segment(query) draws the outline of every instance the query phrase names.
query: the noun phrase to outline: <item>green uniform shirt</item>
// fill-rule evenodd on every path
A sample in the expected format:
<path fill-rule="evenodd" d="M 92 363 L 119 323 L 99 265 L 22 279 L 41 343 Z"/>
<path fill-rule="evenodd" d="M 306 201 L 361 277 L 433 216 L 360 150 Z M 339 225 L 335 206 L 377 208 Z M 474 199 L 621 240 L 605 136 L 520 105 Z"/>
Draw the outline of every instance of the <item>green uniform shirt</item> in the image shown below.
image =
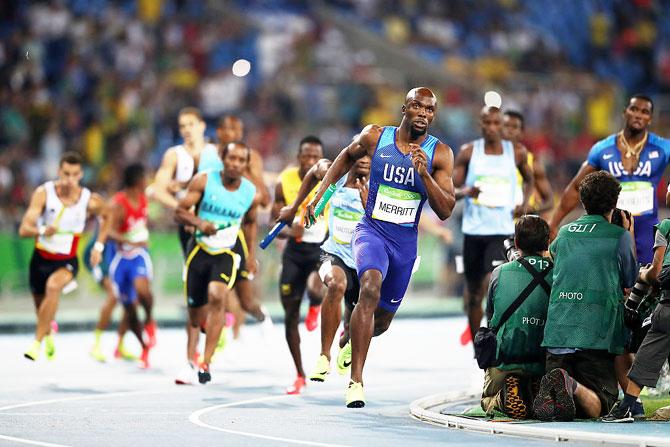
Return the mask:
<path fill-rule="evenodd" d="M 542 375 L 544 371 L 544 350 L 541 346 L 543 336 L 549 298 L 543 287 L 538 284 L 535 288 L 519 307 L 497 331 L 497 339 L 498 357 L 502 362 L 497 368 L 502 370 L 521 369 L 535 375 Z M 493 271 L 489 288 L 487 306 L 487 316 L 489 323 L 489 327 L 498 326 L 500 318 L 519 295 L 530 283 L 533 277 L 519 261 L 512 261 L 499 266 Z M 539 272 L 549 266 L 549 258 L 544 258 L 540 256 L 528 256 L 524 258 Z M 552 273 L 549 272 L 545 279 L 551 286 Z"/>
<path fill-rule="evenodd" d="M 623 288 L 633 287 L 637 276 L 637 267 L 633 240 L 629 232 L 608 222 L 602 215 L 585 215 L 561 228 L 557 237 L 549 248 L 554 261 L 553 282 L 545 328 L 543 346 L 550 348 L 562 348 L 604 350 L 614 354 L 622 354 L 624 345 L 623 304 Z"/>

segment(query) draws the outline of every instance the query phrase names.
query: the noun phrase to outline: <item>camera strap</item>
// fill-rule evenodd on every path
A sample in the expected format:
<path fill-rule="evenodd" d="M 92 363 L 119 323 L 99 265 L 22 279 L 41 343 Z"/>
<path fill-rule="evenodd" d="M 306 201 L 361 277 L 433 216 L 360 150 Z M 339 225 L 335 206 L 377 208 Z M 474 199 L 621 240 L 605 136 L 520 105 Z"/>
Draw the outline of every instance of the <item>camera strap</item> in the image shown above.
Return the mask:
<path fill-rule="evenodd" d="M 551 270 L 554 264 L 549 260 L 549 265 L 543 270 L 538 272 L 525 258 L 521 257 L 516 260 L 531 274 L 533 278 L 529 284 L 524 288 L 515 300 L 505 311 L 498 322 L 497 326 L 491 328 L 496 334 L 498 330 L 511 316 L 521 305 L 535 289 L 539 284 L 549 296 L 551 291 L 551 287 L 548 283 L 545 278 Z"/>

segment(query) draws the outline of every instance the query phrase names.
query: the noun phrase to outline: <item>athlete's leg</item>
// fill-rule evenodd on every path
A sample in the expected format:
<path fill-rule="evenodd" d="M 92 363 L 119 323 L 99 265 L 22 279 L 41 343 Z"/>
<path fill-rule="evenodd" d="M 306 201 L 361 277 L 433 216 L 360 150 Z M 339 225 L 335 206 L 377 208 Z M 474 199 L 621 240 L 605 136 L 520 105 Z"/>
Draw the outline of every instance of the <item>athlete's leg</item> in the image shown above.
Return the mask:
<path fill-rule="evenodd" d="M 38 315 L 40 306 L 45 297 L 44 293 L 36 294 L 37 293 L 32 293 L 32 295 L 34 303 L 35 311 L 36 315 Z"/>
<path fill-rule="evenodd" d="M 385 309 L 378 307 L 375 312 L 374 317 L 374 324 L 373 337 L 378 336 L 385 332 L 389 327 L 395 315 L 395 312 L 391 312 Z"/>
<path fill-rule="evenodd" d="M 324 291 L 323 284 L 316 271 L 312 271 L 308 277 L 307 282 L 307 293 L 310 305 L 311 306 L 321 306 L 324 296 Z"/>
<path fill-rule="evenodd" d="M 212 258 L 204 252 L 200 250 L 199 246 L 194 246 L 191 239 L 191 244 L 189 254 L 185 263 L 184 272 L 184 277 L 186 297 L 189 318 L 186 326 L 187 338 L 187 360 L 189 364 L 193 362 L 196 356 L 200 328 L 205 326 L 208 313 L 208 286 L 212 265 Z"/>
<path fill-rule="evenodd" d="M 252 281 L 247 278 L 239 277 L 235 284 L 235 290 L 239 299 L 239 304 L 244 311 L 254 317 L 257 321 L 261 322 L 265 320 L 265 315 L 261 308 L 260 302 L 254 297 L 254 289 Z"/>
<path fill-rule="evenodd" d="M 477 298 L 482 280 L 484 276 L 482 254 L 484 247 L 479 236 L 465 234 L 463 242 L 463 255 L 465 286 L 463 294 L 463 309 L 468 318 L 468 325 L 471 339 L 474 340 L 474 336 L 479 327 L 479 322 L 483 314 L 479 309 L 481 308 L 481 303 L 477 303 Z"/>
<path fill-rule="evenodd" d="M 112 287 L 111 281 L 108 276 L 102 279 L 101 283 L 106 294 L 106 299 L 101 308 L 100 313 L 99 319 L 96 325 L 96 330 L 103 331 L 108 327 L 111 320 L 112 313 L 117 301 Z"/>
<path fill-rule="evenodd" d="M 330 361 L 331 357 L 331 348 L 342 317 L 341 304 L 345 293 L 347 289 L 347 278 L 343 269 L 337 265 L 333 265 L 329 272 L 324 275 L 324 282 L 327 288 L 321 310 L 321 355 L 326 356 Z"/>
<path fill-rule="evenodd" d="M 481 324 L 483 316 L 483 306 L 484 298 L 487 292 L 492 272 L 494 268 L 506 262 L 504 245 L 505 235 L 494 235 L 492 236 L 486 236 L 482 238 L 483 249 L 478 253 L 481 263 L 479 273 L 480 277 L 478 285 L 475 280 L 472 285 L 474 292 L 470 295 L 469 322 L 472 338 L 474 341 L 474 337 Z"/>
<path fill-rule="evenodd" d="M 629 380 L 627 375 L 631 368 L 633 364 L 635 355 L 625 350 L 623 354 L 617 355 L 614 359 L 614 367 L 618 382 L 622 390 L 626 391 L 628 384 Z"/>
<path fill-rule="evenodd" d="M 237 339 L 239 336 L 240 329 L 246 319 L 246 315 L 241 305 L 240 300 L 237 293 L 231 293 L 228 297 L 226 307 L 224 311 L 224 319 L 227 312 L 231 313 L 234 317 L 234 323 L 232 329 L 234 339 Z"/>
<path fill-rule="evenodd" d="M 142 335 L 143 329 L 143 325 L 137 314 L 137 300 L 131 302 L 127 302 L 123 304 L 125 310 L 127 314 L 127 318 L 129 327 L 131 331 L 136 337 L 143 349 L 145 348 L 145 344 Z"/>
<path fill-rule="evenodd" d="M 368 269 L 361 275 L 360 282 L 361 288 L 358 302 L 352 313 L 350 327 L 352 350 L 352 359 L 351 380 L 363 384 L 362 373 L 373 332 L 374 326 L 374 314 L 380 299 L 380 294 L 382 282 L 382 271 L 375 269 Z"/>
<path fill-rule="evenodd" d="M 297 375 L 301 377 L 305 377 L 305 373 L 302 364 L 300 345 L 300 336 L 298 327 L 300 318 L 300 306 L 301 302 L 300 298 L 293 295 L 288 296 L 282 296 L 281 300 L 285 315 L 285 337 L 296 368 Z"/>
<path fill-rule="evenodd" d="M 153 295 L 151 287 L 150 278 L 146 276 L 139 276 L 134 279 L 134 287 L 137 294 L 138 300 L 142 306 L 145 312 L 145 325 L 147 321 L 148 322 L 153 322 L 152 308 L 153 306 Z"/>
<path fill-rule="evenodd" d="M 187 328 L 187 358 L 188 362 L 192 362 L 196 355 L 200 329 L 206 322 L 209 311 L 208 308 L 208 304 L 197 307 L 188 306 L 188 312 L 189 316 Z"/>
<path fill-rule="evenodd" d="M 37 311 L 38 319 L 35 334 L 35 340 L 41 342 L 44 336 L 51 332 L 51 322 L 54 318 L 57 310 L 60 293 L 64 286 L 73 279 L 73 273 L 65 268 L 60 268 L 50 275 L 46 283 L 46 287 L 44 297 L 41 302 Z"/>
<path fill-rule="evenodd" d="M 207 366 L 211 362 L 211 358 L 214 353 L 225 322 L 225 315 L 226 301 L 230 291 L 225 283 L 216 281 L 211 281 L 208 286 L 208 293 L 209 311 L 207 316 L 205 348 L 203 361 Z"/>
<path fill-rule="evenodd" d="M 305 290 L 308 272 L 303 271 L 302 266 L 295 261 L 292 256 L 287 256 L 286 250 L 282 259 L 282 270 L 280 278 L 280 296 L 285 316 L 285 337 L 295 365 L 298 376 L 304 378 L 305 374 L 302 364 L 300 345 L 300 336 L 298 327 L 300 316 L 300 308 L 301 300 Z"/>
<path fill-rule="evenodd" d="M 469 325 L 471 334 L 473 341 L 475 335 L 481 324 L 483 316 L 483 298 L 486 293 L 490 279 L 491 274 L 487 273 L 479 280 L 466 280 L 466 289 L 464 294 L 465 298 Z"/>
<path fill-rule="evenodd" d="M 353 310 L 346 306 L 345 305 L 344 316 L 343 327 L 343 331 L 339 339 L 339 347 L 342 348 L 349 342 L 350 338 L 350 325 L 351 317 Z"/>

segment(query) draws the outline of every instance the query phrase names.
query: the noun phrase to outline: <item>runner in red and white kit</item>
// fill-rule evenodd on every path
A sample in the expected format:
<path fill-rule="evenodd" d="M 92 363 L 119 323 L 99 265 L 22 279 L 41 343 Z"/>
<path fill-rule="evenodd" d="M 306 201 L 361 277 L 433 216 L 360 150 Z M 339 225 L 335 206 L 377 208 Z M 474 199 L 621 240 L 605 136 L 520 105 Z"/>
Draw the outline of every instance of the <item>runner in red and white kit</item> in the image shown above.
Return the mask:
<path fill-rule="evenodd" d="M 19 230 L 20 237 L 35 237 L 35 248 L 30 262 L 29 281 L 37 315 L 37 322 L 34 341 L 23 356 L 30 360 L 37 360 L 44 338 L 47 358 L 52 359 L 55 354 L 55 348 L 51 325 L 56 313 L 60 295 L 65 285 L 75 278 L 78 270 L 77 247 L 89 215 L 106 215 L 106 209 L 104 201 L 99 195 L 80 185 L 83 174 L 81 157 L 78 153 L 68 152 L 61 157 L 57 180 L 47 182 L 37 188 L 33 194 L 28 208 L 23 217 Z M 109 225 L 105 218 L 91 255 L 91 264 L 94 266 L 100 263 Z"/>
<path fill-rule="evenodd" d="M 127 313 L 128 325 L 142 346 L 141 367 L 149 368 L 148 356 L 149 349 L 155 345 L 155 324 L 152 318 L 153 296 L 150 285 L 153 274 L 152 264 L 147 248 L 149 233 L 147 225 L 148 219 L 148 202 L 144 192 L 146 184 L 144 167 L 140 164 L 131 164 L 124 170 L 123 179 L 124 189 L 114 195 L 112 200 L 109 238 L 117 242 L 115 257 L 111 261 L 109 273 L 117 299 L 121 302 Z M 146 324 L 142 324 L 137 315 L 137 301 L 143 305 L 146 317 Z M 147 329 L 148 339 L 142 337 L 143 327 Z"/>

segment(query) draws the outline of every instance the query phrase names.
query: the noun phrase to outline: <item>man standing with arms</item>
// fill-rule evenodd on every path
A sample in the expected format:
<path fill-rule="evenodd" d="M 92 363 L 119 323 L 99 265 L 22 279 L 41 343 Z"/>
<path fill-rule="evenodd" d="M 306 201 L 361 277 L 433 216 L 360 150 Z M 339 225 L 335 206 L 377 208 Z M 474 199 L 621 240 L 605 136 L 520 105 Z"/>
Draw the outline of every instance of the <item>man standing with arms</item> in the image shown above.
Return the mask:
<path fill-rule="evenodd" d="M 106 209 L 104 201 L 99 195 L 80 185 L 83 175 L 82 160 L 79 154 L 72 152 L 65 152 L 60 161 L 57 180 L 47 182 L 36 189 L 31 198 L 29 206 L 24 215 L 19 230 L 20 237 L 35 237 L 35 249 L 32 256 L 29 271 L 29 281 L 37 315 L 37 322 L 34 341 L 23 356 L 30 360 L 37 360 L 41 346 L 42 340 L 46 338 L 46 354 L 48 359 L 52 359 L 56 353 L 51 327 L 51 322 L 55 316 L 62 288 L 77 276 L 78 268 L 77 250 L 79 241 L 89 215 L 106 216 Z M 94 267 L 100 263 L 109 225 L 106 217 L 103 222 L 91 255 L 91 263 Z"/>
<path fill-rule="evenodd" d="M 457 198 L 466 197 L 462 223 L 462 230 L 464 234 L 464 246 L 463 250 L 466 285 L 464 296 L 464 306 L 468 316 L 470 332 L 472 339 L 480 326 L 483 315 L 482 302 L 488 286 L 492 269 L 505 262 L 503 241 L 514 233 L 513 215 L 524 215 L 534 186 L 532 170 L 527 161 L 528 153 L 524 146 L 501 138 L 502 118 L 500 110 L 496 107 L 486 106 L 480 111 L 480 124 L 483 138 L 473 141 L 462 146 L 455 160 L 453 180 L 456 187 L 461 188 L 457 193 Z M 515 210 L 516 197 L 517 168 L 523 179 L 523 200 Z"/>
<path fill-rule="evenodd" d="M 592 147 L 586 160 L 564 191 L 551 219 L 550 226 L 552 238 L 556 235 L 559 225 L 568 213 L 574 209 L 579 202 L 578 186 L 587 174 L 603 169 L 613 175 L 621 184 L 622 188 L 617 207 L 631 212 L 634 217 L 634 229 L 637 258 L 641 264 L 651 263 L 653 258 L 654 226 L 658 221 L 658 206 L 655 191 L 667 166 L 670 162 L 670 141 L 647 130 L 652 121 L 653 105 L 652 99 L 644 95 L 637 94 L 632 96 L 623 112 L 624 126 L 622 130 L 599 141 Z"/>
<path fill-rule="evenodd" d="M 409 90 L 402 108 L 403 119 L 398 127 L 367 126 L 351 144 L 341 151 L 326 174 L 318 191 L 306 208 L 305 222 L 314 221 L 314 212 L 317 204 L 329 186 L 335 183 L 350 169 L 357 160 L 367 155 L 371 157 L 370 184 L 365 214 L 355 230 L 352 243 L 361 289 L 358 301 L 351 316 L 352 367 L 350 383 L 346 393 L 346 406 L 352 408 L 362 407 L 366 404 L 363 389 L 363 369 L 368 350 L 375 328 L 387 328 L 401 303 L 408 286 L 417 255 L 417 227 L 422 208 L 427 199 L 441 221 L 449 217 L 455 204 L 455 198 L 452 180 L 453 154 L 449 147 L 427 133 L 437 108 L 437 98 L 429 88 L 420 87 Z"/>
<path fill-rule="evenodd" d="M 191 370 L 196 368 L 191 362 L 195 355 L 197 339 L 191 335 L 204 326 L 206 333 L 204 357 L 198 371 L 199 382 L 204 384 L 211 380 L 209 365 L 224 325 L 226 301 L 237 279 L 238 272 L 243 268 L 240 256 L 232 250 L 235 245 L 240 227 L 248 234 L 256 234 L 244 228 L 256 225 L 255 185 L 242 176 L 249 159 L 249 151 L 244 143 L 230 143 L 222 152 L 224 170 L 204 172 L 195 176 L 188 187 L 186 197 L 180 201 L 176 213 L 177 222 L 197 228 L 186 261 L 186 289 L 190 328 L 188 332 L 187 357 Z M 196 216 L 190 211 L 194 206 L 198 212 Z M 250 239 L 249 244 L 255 244 L 255 239 Z"/>
<path fill-rule="evenodd" d="M 320 247 L 327 234 L 327 224 L 321 220 L 306 230 L 301 226 L 297 218 L 291 227 L 283 231 L 288 240 L 282 256 L 282 267 L 280 279 L 280 296 L 285 315 L 285 336 L 296 368 L 297 376 L 292 386 L 285 391 L 289 394 L 300 394 L 305 385 L 305 373 L 303 368 L 300 347 L 299 321 L 301 300 L 306 289 L 310 302 L 310 307 L 305 322 L 307 329 L 311 331 L 316 329 L 320 306 L 322 301 L 320 280 L 316 276 L 316 283 L 308 288 L 308 279 L 317 272 L 321 252 Z M 322 143 L 316 136 L 307 136 L 301 140 L 297 157 L 298 166 L 286 168 L 280 175 L 275 191 L 275 198 L 272 210 L 272 218 L 276 220 L 282 207 L 294 203 L 306 174 L 323 156 Z M 307 201 L 317 192 L 314 186 L 304 203 L 298 204 L 301 215 Z"/>

